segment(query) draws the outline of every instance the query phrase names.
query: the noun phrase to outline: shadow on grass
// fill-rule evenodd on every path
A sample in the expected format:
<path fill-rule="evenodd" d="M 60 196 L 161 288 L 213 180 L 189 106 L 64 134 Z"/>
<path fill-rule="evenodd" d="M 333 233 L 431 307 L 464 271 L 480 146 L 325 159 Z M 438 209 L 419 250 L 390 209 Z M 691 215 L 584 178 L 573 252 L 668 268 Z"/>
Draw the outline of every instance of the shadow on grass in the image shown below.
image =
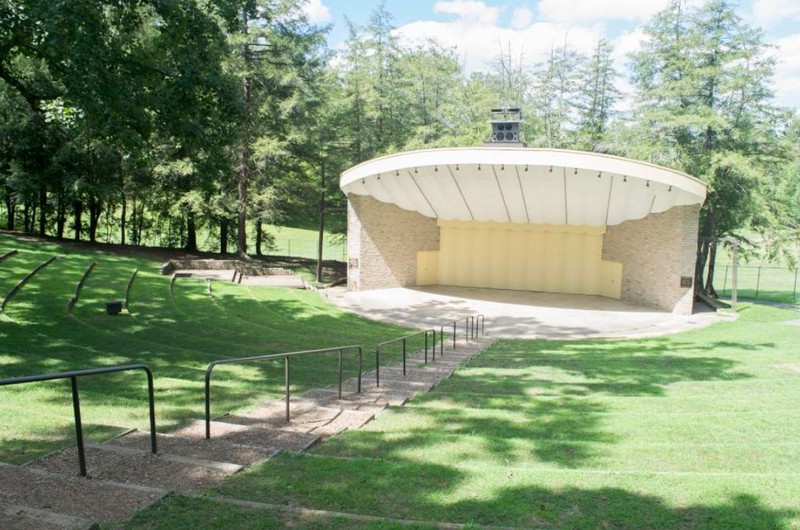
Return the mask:
<path fill-rule="evenodd" d="M 539 475 L 520 478 L 501 469 L 493 469 L 483 472 L 488 478 L 486 483 L 474 480 L 473 472 L 435 464 L 395 460 L 389 461 L 331 458 L 297 455 L 283 455 L 242 475 L 235 476 L 216 492 L 226 497 L 273 504 L 400 519 L 531 528 L 621 528 L 770 529 L 788 527 L 788 522 L 800 514 L 798 510 L 772 509 L 754 494 L 737 492 L 733 485 L 724 502 L 700 504 L 687 500 L 677 500 L 631 491 L 644 485 L 645 492 L 657 490 L 645 480 L 628 488 L 607 486 L 590 477 L 585 487 L 576 487 L 572 478 L 565 484 L 547 486 L 555 481 L 544 472 Z M 681 477 L 673 477 L 664 487 L 680 489 Z M 149 518 L 146 512 L 140 519 L 152 522 L 158 518 L 156 509 Z"/>
<path fill-rule="evenodd" d="M 206 367 L 211 360 L 351 344 L 369 344 L 408 332 L 400 327 L 370 322 L 329 307 L 314 294 L 229 286 L 214 301 L 204 292 L 204 283 L 197 282 L 191 289 L 178 289 L 177 301 L 186 304 L 182 310 L 169 295 L 169 278 L 144 270 L 133 284 L 133 311 L 132 315 L 105 316 L 103 302 L 111 297 L 119 298 L 133 267 L 152 267 L 152 263 L 126 258 L 104 257 L 88 280 L 73 315 L 66 315 L 66 304 L 92 256 L 69 253 L 44 270 L 23 288 L 8 308 L 15 319 L 0 322 L 0 378 L 142 362 L 154 369 L 159 430 L 166 430 L 186 421 L 203 417 L 203 380 Z M 69 432 L 47 423 L 48 414 L 70 414 L 64 407 L 70 397 L 57 388 L 2 391 L 8 406 L 15 407 L 34 402 L 29 414 L 42 416 L 34 431 L 12 430 L 0 444 L 0 460 L 11 458 L 22 443 L 31 454 L 73 443 Z M 215 372 L 214 410 L 217 415 L 251 406 L 264 399 L 279 397 L 283 391 L 283 363 L 273 362 L 225 368 Z M 118 411 L 119 423 L 128 427 L 146 425 L 146 387 L 139 377 L 118 376 L 80 381 L 87 430 L 98 421 L 91 413 L 94 406 Z M 292 394 L 336 384 L 336 355 L 299 359 L 292 362 Z M 20 274 L 24 273 L 30 263 L 40 263 L 41 253 L 21 251 Z M 344 356 L 345 378 L 358 374 L 354 354 Z M 364 358 L 365 368 L 371 365 L 368 352 Z"/>
<path fill-rule="evenodd" d="M 504 341 L 470 362 L 469 367 L 441 389 L 446 391 L 463 386 L 461 379 L 476 392 L 501 392 L 505 386 L 510 394 L 533 394 L 586 396 L 597 393 L 626 396 L 656 396 L 664 394 L 666 386 L 675 383 L 697 381 L 732 381 L 750 378 L 750 374 L 735 370 L 740 363 L 723 355 L 711 356 L 702 354 L 726 350 L 751 351 L 773 348 L 774 344 L 768 343 L 721 341 L 688 342 L 669 337 L 622 341 L 527 341 Z M 472 368 L 485 368 L 495 370 L 495 374 L 481 374 L 476 382 L 471 376 Z M 517 371 L 526 371 L 531 374 L 519 378 L 513 374 Z"/>
<path fill-rule="evenodd" d="M 392 427 L 392 431 L 364 430 L 349 432 L 347 436 L 336 438 L 313 449 L 318 454 L 349 457 L 404 458 L 410 452 L 423 456 L 430 449 L 447 452 L 449 457 L 467 461 L 475 457 L 507 465 L 519 464 L 533 459 L 553 463 L 564 468 L 576 468 L 599 457 L 604 445 L 617 442 L 617 435 L 602 429 L 600 412 L 606 410 L 601 405 L 584 400 L 576 401 L 558 401 L 534 401 L 526 411 L 483 411 L 465 408 L 444 408 L 412 407 L 394 412 L 393 416 L 380 420 Z"/>

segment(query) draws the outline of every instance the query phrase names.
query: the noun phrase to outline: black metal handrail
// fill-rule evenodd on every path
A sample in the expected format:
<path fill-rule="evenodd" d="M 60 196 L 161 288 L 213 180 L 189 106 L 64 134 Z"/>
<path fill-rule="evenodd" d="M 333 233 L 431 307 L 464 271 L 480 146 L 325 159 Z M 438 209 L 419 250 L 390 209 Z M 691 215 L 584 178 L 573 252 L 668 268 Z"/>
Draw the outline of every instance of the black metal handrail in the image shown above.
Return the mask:
<path fill-rule="evenodd" d="M 465 343 L 471 339 L 485 334 L 485 318 L 483 314 L 469 316 L 440 325 L 440 355 L 444 355 L 444 327 L 452 325 L 453 331 L 453 349 L 456 349 L 457 339 L 457 327 L 459 322 L 464 321 L 465 327 Z"/>
<path fill-rule="evenodd" d="M 322 349 L 297 351 L 238 358 L 221 359 L 213 361 L 208 365 L 205 375 L 205 417 L 206 439 L 210 439 L 211 406 L 210 401 L 211 395 L 210 391 L 211 375 L 214 368 L 222 364 L 234 364 L 268 360 L 284 359 L 286 415 L 286 421 L 290 422 L 290 358 L 303 355 L 328 353 L 338 351 L 338 398 L 342 399 L 342 358 L 344 350 L 358 350 L 358 377 L 357 392 L 361 393 L 361 387 L 363 359 L 363 347 L 356 345 L 349 345 Z"/>
<path fill-rule="evenodd" d="M 428 362 L 428 336 L 432 334 L 431 348 L 435 359 L 436 330 L 432 329 L 417 332 L 393 339 L 381 342 L 377 344 L 375 349 L 376 375 L 376 386 L 380 387 L 380 351 L 382 347 L 393 343 L 402 342 L 403 374 L 406 377 L 407 370 L 406 366 L 407 348 L 407 343 L 408 339 L 424 334 L 425 341 L 424 356 L 426 366 Z"/>
<path fill-rule="evenodd" d="M 79 392 L 77 378 L 87 376 L 134 370 L 144 370 L 147 375 L 150 422 L 150 432 L 151 450 L 153 454 L 157 453 L 153 376 L 150 368 L 143 364 L 132 364 L 57 373 L 12 378 L 0 379 L 0 386 L 5 386 L 61 379 L 70 379 L 71 383 L 73 407 L 79 460 L 80 475 L 85 477 L 87 473 L 81 416 Z"/>

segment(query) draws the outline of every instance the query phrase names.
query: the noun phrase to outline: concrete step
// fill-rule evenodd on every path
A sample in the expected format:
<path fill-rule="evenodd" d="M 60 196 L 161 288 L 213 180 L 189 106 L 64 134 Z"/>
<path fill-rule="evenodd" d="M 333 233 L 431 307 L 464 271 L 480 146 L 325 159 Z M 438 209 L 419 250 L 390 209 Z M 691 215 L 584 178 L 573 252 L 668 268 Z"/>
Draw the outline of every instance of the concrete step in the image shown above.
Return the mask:
<path fill-rule="evenodd" d="M 248 466 L 269 459 L 277 453 L 277 449 L 269 449 L 233 443 L 220 439 L 204 439 L 188 438 L 167 434 L 157 433 L 157 446 L 160 454 L 175 455 L 208 461 L 225 462 L 241 466 Z M 139 450 L 150 451 L 150 433 L 136 431 L 110 441 L 110 444 Z"/>
<path fill-rule="evenodd" d="M 26 466 L 14 466 L 0 463 L 0 500 L 5 506 L 5 510 L 19 514 L 13 517 L 21 530 L 31 518 L 41 521 L 37 528 L 59 527 L 55 520 L 73 521 L 79 529 L 85 524 L 91 526 L 91 521 L 121 521 L 127 519 L 135 512 L 146 507 L 160 499 L 168 492 L 164 489 L 132 486 L 103 480 L 94 480 L 78 477 L 77 457 L 66 474 L 55 474 Z"/>
<path fill-rule="evenodd" d="M 338 388 L 333 386 L 321 389 L 314 389 L 305 393 L 301 396 L 290 398 L 290 413 L 292 418 L 320 408 L 320 407 L 341 410 L 356 410 L 378 414 L 388 403 L 369 402 L 364 400 L 347 400 L 348 395 L 359 396 L 358 392 L 349 393 L 343 390 L 343 399 L 338 401 Z M 283 399 L 263 403 L 255 410 L 242 414 L 244 416 L 269 419 L 274 418 L 285 419 L 286 401 Z M 353 388 L 357 388 L 357 380 L 353 379 Z M 334 405 L 329 402 L 335 399 L 337 401 Z"/>
<path fill-rule="evenodd" d="M 432 389 L 438 381 L 417 381 L 403 378 L 402 374 L 392 377 L 385 377 L 382 373 L 380 380 L 380 388 L 385 388 L 391 390 L 413 390 L 417 392 L 426 392 Z"/>
<path fill-rule="evenodd" d="M 239 415 L 229 415 L 222 418 L 226 422 L 263 428 L 278 428 L 285 430 L 302 433 L 316 434 L 325 437 L 332 436 L 349 428 L 359 428 L 374 417 L 374 412 L 324 407 L 317 407 L 303 412 L 291 411 L 290 420 L 287 424 L 285 417 L 285 410 L 277 414 L 263 414 L 260 410 L 254 413 Z"/>
<path fill-rule="evenodd" d="M 98 523 L 88 519 L 56 513 L 51 511 L 0 502 L 0 527 L 4 530 L 99 530 Z"/>
<path fill-rule="evenodd" d="M 429 362 L 426 366 L 422 361 L 418 362 L 413 359 L 409 359 L 406 364 L 407 372 L 423 375 L 440 374 L 449 374 L 453 372 L 458 365 L 459 364 L 453 363 L 446 364 L 435 362 L 437 363 Z M 398 364 L 394 364 L 381 367 L 381 371 L 396 369 L 402 370 L 402 363 Z"/>
<path fill-rule="evenodd" d="M 446 361 L 455 362 L 465 357 L 472 355 L 472 351 L 465 351 L 457 349 L 456 350 L 446 347 L 443 352 L 437 350 L 435 360 L 429 352 L 428 363 L 433 364 Z M 424 355 L 416 355 L 410 356 L 415 359 L 419 359 L 424 363 Z"/>
<path fill-rule="evenodd" d="M 443 355 L 437 352 L 436 360 L 434 361 L 430 355 L 427 363 L 430 365 L 432 364 L 447 363 L 454 364 L 463 362 L 473 356 L 475 352 L 460 350 L 448 350 L 446 349 Z M 407 358 L 407 364 L 411 358 L 415 362 L 419 362 L 424 363 L 424 357 L 415 355 Z"/>
<path fill-rule="evenodd" d="M 450 376 L 451 372 L 442 373 L 434 372 L 428 372 L 412 369 L 407 369 L 404 375 L 402 367 L 392 367 L 392 368 L 381 369 L 380 376 L 382 382 L 385 379 L 415 381 L 426 383 L 436 383 Z"/>
<path fill-rule="evenodd" d="M 198 491 L 220 484 L 226 477 L 240 470 L 241 466 L 228 463 L 210 461 L 160 453 L 155 455 L 147 451 L 105 444 L 86 444 L 87 473 L 92 479 L 107 480 L 127 484 L 187 492 Z M 77 472 L 78 460 L 76 448 L 70 448 L 33 461 L 26 467 L 63 475 L 73 475 Z"/>
<path fill-rule="evenodd" d="M 334 388 L 326 388 L 324 389 L 316 389 L 306 393 L 304 397 L 314 401 L 318 407 L 324 407 L 345 410 L 356 410 L 364 412 L 370 412 L 374 415 L 379 413 L 390 404 L 387 402 L 379 402 L 373 395 L 366 399 L 360 396 L 366 395 L 363 393 L 352 393 L 342 392 L 342 400 L 338 396 L 338 390 Z"/>
<path fill-rule="evenodd" d="M 211 421 L 211 439 L 218 439 L 233 443 L 275 450 L 285 450 L 295 452 L 301 452 L 312 446 L 320 439 L 319 435 L 292 431 L 278 428 L 267 429 L 231 423 L 224 421 Z M 205 439 L 205 422 L 197 420 L 170 434 L 177 436 L 194 439 Z"/>
<path fill-rule="evenodd" d="M 373 410 L 376 414 L 380 411 L 371 407 L 380 407 L 381 410 L 387 406 L 401 406 L 409 399 L 415 395 L 415 392 L 409 392 L 401 390 L 392 391 L 388 389 L 377 389 L 373 388 L 370 390 L 365 390 L 360 393 L 352 392 L 344 392 L 341 400 L 338 399 L 338 391 L 331 389 L 316 389 L 307 393 L 306 396 L 312 399 L 318 399 L 328 406 L 354 407 L 357 411 L 362 406 L 368 407 L 368 410 Z M 374 387 L 374 379 L 371 386 Z"/>
<path fill-rule="evenodd" d="M 393 392 L 404 392 L 410 394 L 409 398 L 421 392 L 426 392 L 435 386 L 435 384 L 415 381 L 402 378 L 386 379 L 381 374 L 380 387 L 376 386 L 375 376 L 372 373 L 368 384 L 363 385 L 363 392 L 367 393 L 392 391 Z M 354 392 L 354 387 L 346 389 L 346 391 Z"/>

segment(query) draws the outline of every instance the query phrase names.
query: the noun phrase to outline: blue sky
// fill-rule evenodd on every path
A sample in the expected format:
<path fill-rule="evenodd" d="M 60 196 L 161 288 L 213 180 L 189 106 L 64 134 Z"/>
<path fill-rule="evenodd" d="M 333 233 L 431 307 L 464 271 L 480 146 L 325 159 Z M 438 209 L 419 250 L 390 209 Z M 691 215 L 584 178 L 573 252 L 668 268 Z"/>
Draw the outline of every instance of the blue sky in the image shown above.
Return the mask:
<path fill-rule="evenodd" d="M 435 37 L 442 45 L 455 48 L 467 71 L 487 69 L 489 61 L 497 54 L 500 46 L 510 47 L 516 61 L 536 62 L 554 45 L 561 45 L 566 39 L 573 48 L 589 52 L 601 36 L 610 39 L 615 46 L 618 68 L 624 74 L 627 53 L 637 50 L 642 38 L 641 27 L 653 14 L 666 6 L 669 0 L 387 0 L 387 8 L 394 15 L 397 36 L 406 42 L 416 42 Z M 800 109 L 800 0 L 749 0 L 739 2 L 737 10 L 746 23 L 764 30 L 766 40 L 776 46 L 775 53 L 778 60 L 774 86 L 776 103 Z M 314 23 L 332 25 L 328 43 L 335 50 L 347 36 L 346 17 L 357 24 L 366 24 L 379 0 L 305 0 L 307 13 Z M 702 0 L 686 0 L 691 4 Z"/>

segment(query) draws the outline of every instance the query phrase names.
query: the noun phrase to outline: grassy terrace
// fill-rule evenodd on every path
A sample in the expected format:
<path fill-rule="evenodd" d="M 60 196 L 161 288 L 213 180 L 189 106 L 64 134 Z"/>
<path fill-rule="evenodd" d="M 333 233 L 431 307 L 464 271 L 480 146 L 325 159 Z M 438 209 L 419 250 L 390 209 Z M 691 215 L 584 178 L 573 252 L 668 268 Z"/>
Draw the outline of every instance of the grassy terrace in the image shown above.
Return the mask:
<path fill-rule="evenodd" d="M 253 529 L 297 525 L 314 528 L 401 528 L 393 519 L 424 521 L 417 528 L 432 527 L 435 522 L 539 528 L 647 528 L 794 529 L 800 525 L 800 365 L 800 327 L 784 323 L 798 317 L 796 312 L 745 304 L 738 321 L 669 337 L 623 341 L 501 341 L 432 391 L 401 408 L 387 411 L 361 430 L 346 433 L 302 455 L 285 454 L 234 478 L 211 496 L 267 503 L 275 507 L 257 510 L 206 499 L 172 497 L 132 520 L 128 529 L 169 529 L 189 526 Z M 381 521 L 301 516 L 279 506 L 299 507 L 381 517 Z"/>
<path fill-rule="evenodd" d="M 344 313 L 324 302 L 317 293 L 215 282 L 209 295 L 205 281 L 179 278 L 170 294 L 169 277 L 158 274 L 158 262 L 21 240 L 0 234 L 0 255 L 13 248 L 19 252 L 0 262 L 0 297 L 26 274 L 53 255 L 61 256 L 34 276 L 8 303 L 5 315 L 0 315 L 0 378 L 138 362 L 147 363 L 155 373 L 158 430 L 167 430 L 183 422 L 203 417 L 203 374 L 210 360 L 352 344 L 370 345 L 408 332 L 402 328 L 379 324 Z M 74 442 L 69 382 L 63 381 L 0 388 L 0 461 L 19 463 Z M 142 372 L 129 372 L 80 380 L 84 425 L 90 439 L 101 440 L 131 428 L 147 428 L 146 384 Z M 219 367 L 214 374 L 214 414 L 251 407 L 266 397 L 283 395 L 283 363 L 258 363 Z M 337 363 L 334 355 L 324 358 L 317 356 L 295 360 L 292 364 L 293 392 L 335 384 Z M 140 269 L 130 293 L 129 314 L 105 315 L 105 301 L 124 298 L 125 286 L 135 268 Z M 82 275 L 92 261 L 98 261 L 70 315 L 65 307 Z M 356 354 L 346 356 L 344 367 L 346 378 L 356 374 Z M 365 367 L 371 366 L 370 357 L 365 355 Z"/>
<path fill-rule="evenodd" d="M 410 528 L 433 528 L 436 522 L 527 528 L 620 528 L 797 529 L 800 523 L 800 326 L 786 324 L 800 317 L 796 311 L 742 304 L 739 319 L 696 331 L 658 338 L 621 341 L 500 341 L 427 394 L 402 407 L 386 410 L 362 430 L 347 432 L 300 455 L 284 454 L 234 477 L 202 499 L 172 495 L 127 523 L 127 530 L 203 528 L 252 529 L 294 527 L 336 529 L 407 529 L 398 519 L 420 521 Z M 362 320 L 331 308 L 314 293 L 214 283 L 211 295 L 203 282 L 179 278 L 171 297 L 167 278 L 156 274 L 154 262 L 23 242 L 0 234 L 0 253 L 15 247 L 21 252 L 0 263 L 0 295 L 27 272 L 55 253 L 64 256 L 44 269 L 9 302 L 6 316 L 0 316 L 0 375 L 7 376 L 138 361 L 150 363 L 156 375 L 158 419 L 162 430 L 202 415 L 202 373 L 208 361 L 218 358 L 350 343 L 371 344 L 407 331 Z M 0 461 L 19 462 L 72 442 L 71 409 L 67 382 L 0 389 Z M 84 420 L 96 440 L 132 427 L 147 427 L 142 374 L 119 375 L 82 381 Z M 259 391 L 281 392 L 281 365 L 223 367 L 215 378 L 215 412 L 249 407 L 262 398 Z M 329 365 L 317 359 L 294 368 L 298 389 L 334 383 L 335 358 Z M 131 293 L 130 315 L 105 316 L 104 301 L 120 297 L 133 268 L 141 269 Z M 71 316 L 64 307 L 84 269 L 94 259 L 100 261 Z M 301 512 L 301 508 L 339 513 L 333 517 Z M 264 503 L 258 508 L 231 501 Z"/>

